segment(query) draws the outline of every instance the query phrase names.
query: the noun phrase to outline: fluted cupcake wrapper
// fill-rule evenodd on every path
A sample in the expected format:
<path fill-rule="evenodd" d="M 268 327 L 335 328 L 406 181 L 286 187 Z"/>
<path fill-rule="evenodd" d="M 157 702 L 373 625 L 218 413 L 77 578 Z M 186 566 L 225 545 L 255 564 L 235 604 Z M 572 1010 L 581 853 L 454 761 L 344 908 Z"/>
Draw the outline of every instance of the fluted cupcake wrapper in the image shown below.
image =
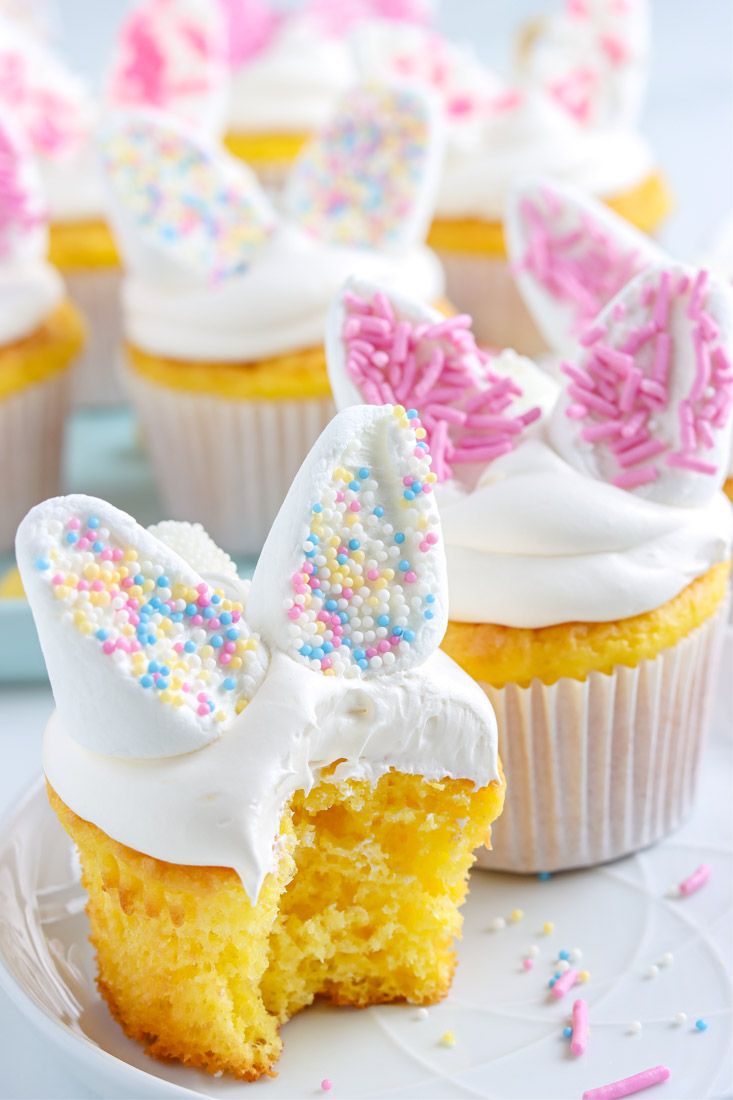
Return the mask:
<path fill-rule="evenodd" d="M 18 523 L 34 504 L 59 493 L 61 485 L 61 465 L 64 424 L 70 400 L 72 370 L 63 369 L 0 400 L 0 551 L 12 548 Z"/>
<path fill-rule="evenodd" d="M 117 364 L 123 339 L 122 318 L 120 301 L 121 271 L 114 267 L 65 272 L 64 277 L 70 296 L 81 310 L 87 323 L 87 339 L 76 365 L 72 391 L 72 402 L 75 407 L 96 407 L 122 404 L 127 398 L 119 378 Z"/>
<path fill-rule="evenodd" d="M 633 668 L 619 667 L 611 674 L 592 673 L 583 681 L 564 678 L 549 687 L 536 680 L 526 689 L 511 684 L 501 689 L 481 684 L 495 709 L 499 727 L 499 748 L 507 779 L 507 799 L 503 814 L 492 829 L 493 850 L 480 852 L 478 863 L 485 868 L 526 873 L 577 868 L 612 860 L 654 843 L 682 824 L 692 808 L 704 735 L 710 715 L 727 613 L 725 605 L 708 621 L 660 655 Z"/>
<path fill-rule="evenodd" d="M 151 456 L 166 515 L 178 520 L 199 521 L 219 545 L 236 554 L 257 554 L 294 477 L 313 444 L 330 421 L 335 411 L 331 397 L 278 400 L 240 400 L 162 387 L 128 370 L 125 378 L 142 426 L 146 446 Z"/>

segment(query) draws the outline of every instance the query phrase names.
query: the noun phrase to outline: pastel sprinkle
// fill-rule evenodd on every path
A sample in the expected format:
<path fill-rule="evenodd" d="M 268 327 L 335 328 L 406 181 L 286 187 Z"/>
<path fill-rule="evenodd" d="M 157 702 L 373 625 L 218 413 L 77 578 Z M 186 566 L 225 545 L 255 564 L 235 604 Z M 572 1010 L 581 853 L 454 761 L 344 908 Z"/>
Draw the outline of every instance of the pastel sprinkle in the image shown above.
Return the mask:
<path fill-rule="evenodd" d="M 565 1026 L 563 1029 L 563 1036 L 567 1039 L 571 1038 L 573 1029 L 569 1026 Z"/>
<path fill-rule="evenodd" d="M 709 865 L 705 864 L 701 864 L 695 871 L 681 882 L 678 887 L 679 895 L 683 897 L 688 897 L 703 887 L 709 880 L 711 873 L 711 869 Z"/>
<path fill-rule="evenodd" d="M 500 916 L 497 916 L 492 919 L 489 925 L 489 930 L 493 932 L 501 931 L 505 928 L 506 924 L 506 919 Z"/>
<path fill-rule="evenodd" d="M 441 1037 L 441 1045 L 448 1047 L 453 1047 L 456 1043 L 456 1039 L 455 1035 L 453 1031 L 447 1030 Z"/>
<path fill-rule="evenodd" d="M 582 1095 L 582 1100 L 620 1100 L 625 1097 L 630 1096 L 664 1082 L 670 1078 L 670 1071 L 667 1067 L 659 1065 L 623 1079 L 585 1091 Z"/>
<path fill-rule="evenodd" d="M 525 971 L 529 971 L 533 969 L 534 965 L 534 960 L 530 957 L 525 957 L 522 964 Z"/>
<path fill-rule="evenodd" d="M 551 935 L 554 931 L 555 927 L 554 922 L 550 921 L 545 921 L 542 926 L 542 933 L 545 935 Z"/>
<path fill-rule="evenodd" d="M 520 909 L 516 908 L 512 910 L 509 918 L 512 923 L 517 923 L 523 919 L 524 915 L 524 911 Z"/>
<path fill-rule="evenodd" d="M 332 1090 L 333 1085 L 330 1079 L 324 1078 L 320 1084 L 321 1090 L 327 1092 Z"/>
<path fill-rule="evenodd" d="M 582 1055 L 586 1049 L 589 1031 L 588 1020 L 588 1006 L 586 1000 L 578 998 L 573 1004 L 572 1013 L 572 1024 L 571 1033 L 572 1037 L 571 1046 L 571 1052 L 577 1056 Z"/>
<path fill-rule="evenodd" d="M 672 1020 L 674 1026 L 682 1026 L 686 1023 L 688 1018 L 686 1013 L 680 1011 L 675 1014 Z"/>
<path fill-rule="evenodd" d="M 552 996 L 556 999 L 560 999 L 575 985 L 578 979 L 578 973 L 575 969 L 571 968 L 555 980 L 551 990 Z"/>
<path fill-rule="evenodd" d="M 424 1007 L 419 1007 L 414 1017 L 419 1021 L 424 1021 L 429 1018 L 429 1014 L 428 1009 Z"/>
<path fill-rule="evenodd" d="M 641 1033 L 642 1029 L 642 1025 L 641 1021 L 637 1020 L 632 1020 L 629 1025 L 628 1030 L 630 1034 L 637 1035 Z"/>
<path fill-rule="evenodd" d="M 695 1022 L 695 1028 L 699 1031 L 704 1031 L 708 1029 L 708 1022 L 702 1018 L 698 1018 Z"/>

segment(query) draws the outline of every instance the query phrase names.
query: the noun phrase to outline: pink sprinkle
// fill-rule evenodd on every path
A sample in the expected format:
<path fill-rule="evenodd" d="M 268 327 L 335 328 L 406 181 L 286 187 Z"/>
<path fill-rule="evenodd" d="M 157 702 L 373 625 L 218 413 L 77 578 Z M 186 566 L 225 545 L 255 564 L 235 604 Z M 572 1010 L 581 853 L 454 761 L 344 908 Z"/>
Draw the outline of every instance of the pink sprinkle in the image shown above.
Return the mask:
<path fill-rule="evenodd" d="M 209 707 L 204 704 L 200 704 L 197 708 L 197 714 L 200 716 L 207 716 L 210 712 Z"/>
<path fill-rule="evenodd" d="M 380 641 L 377 647 L 379 652 L 382 653 L 387 652 L 390 648 L 390 644 L 388 640 L 384 639 Z"/>
<path fill-rule="evenodd" d="M 357 501 L 352 501 L 349 506 L 350 512 L 358 513 L 361 509 L 361 504 Z"/>
<path fill-rule="evenodd" d="M 173 647 L 174 651 L 179 654 L 184 652 L 184 643 L 180 642 L 176 642 Z"/>
<path fill-rule="evenodd" d="M 100 556 L 101 560 L 106 561 L 112 560 L 112 549 L 106 548 L 101 552 Z"/>
<path fill-rule="evenodd" d="M 77 530 L 81 527 L 81 523 L 78 517 L 71 517 L 68 521 L 66 526 L 70 530 Z"/>
<path fill-rule="evenodd" d="M 236 642 L 232 641 L 227 641 L 223 647 L 223 651 L 226 653 L 234 653 L 236 650 Z"/>
<path fill-rule="evenodd" d="M 377 649 L 373 647 L 366 648 L 366 655 L 367 659 L 371 659 L 377 655 Z"/>
<path fill-rule="evenodd" d="M 102 649 L 105 654 L 108 655 L 112 654 L 116 650 L 116 645 L 114 641 L 108 640 L 103 643 Z"/>
<path fill-rule="evenodd" d="M 339 504 L 345 500 L 345 493 L 342 491 L 338 491 L 336 495 L 336 500 Z"/>
<path fill-rule="evenodd" d="M 88 549 L 90 545 L 89 539 L 83 536 L 78 540 L 76 545 L 76 549 L 80 551 L 84 551 Z"/>
<path fill-rule="evenodd" d="M 208 585 L 204 582 L 200 582 L 196 587 L 196 591 L 201 595 L 205 595 L 208 591 Z"/>
<path fill-rule="evenodd" d="M 717 466 L 711 463 L 707 463 L 690 455 L 679 453 L 673 453 L 666 456 L 666 464 L 673 467 L 685 469 L 692 472 L 714 476 L 717 471 Z"/>
<path fill-rule="evenodd" d="M 207 693 L 203 692 L 199 692 L 196 697 L 198 702 L 202 703 L 207 702 L 208 698 Z"/>
<path fill-rule="evenodd" d="M 234 611 L 230 614 L 232 614 L 232 622 L 236 624 L 241 620 L 241 613 L 238 611 Z"/>
<path fill-rule="evenodd" d="M 370 581 L 374 581 L 378 580 L 380 575 L 378 569 L 371 569 L 367 571 L 367 577 Z"/>
<path fill-rule="evenodd" d="M 330 1079 L 324 1078 L 321 1082 L 321 1086 L 320 1086 L 323 1091 L 330 1091 L 333 1087 L 332 1083 Z"/>
<path fill-rule="evenodd" d="M 616 476 L 613 480 L 613 484 L 620 488 L 631 489 L 646 484 L 654 482 L 659 477 L 658 472 L 655 467 L 647 466 L 639 469 L 626 471 Z"/>
<path fill-rule="evenodd" d="M 417 582 L 417 576 L 415 572 L 410 570 L 405 573 L 404 576 L 405 583 L 411 584 Z"/>
<path fill-rule="evenodd" d="M 342 591 L 342 595 L 344 599 L 348 601 L 353 598 L 353 590 L 350 588 L 344 588 Z M 378 579 L 378 571 L 370 570 L 367 575 L 369 579 L 373 580 Z M 377 577 L 372 576 L 371 574 L 377 572 Z"/>
<path fill-rule="evenodd" d="M 105 586 L 102 580 L 96 579 L 91 584 L 91 590 L 97 592 L 104 590 Z"/>
<path fill-rule="evenodd" d="M 429 532 L 426 536 L 425 540 L 431 545 L 437 544 L 438 540 L 438 535 L 434 532 Z"/>
<path fill-rule="evenodd" d="M 711 875 L 711 870 L 710 866 L 706 864 L 702 864 L 689 876 L 679 884 L 679 894 L 684 897 L 687 897 L 701 889 L 708 881 Z"/>
<path fill-rule="evenodd" d="M 617 1100 L 637 1093 L 668 1080 L 670 1076 L 670 1070 L 665 1066 L 659 1065 L 629 1077 L 585 1091 L 582 1096 L 582 1100 Z"/>
<path fill-rule="evenodd" d="M 126 589 L 132 587 L 134 583 L 134 579 L 128 576 L 121 581 L 121 588 Z"/>
<path fill-rule="evenodd" d="M 63 576 L 59 574 L 53 575 L 52 582 L 51 580 L 52 585 L 58 585 L 63 584 L 64 580 Z"/>
<path fill-rule="evenodd" d="M 572 1016 L 572 1032 L 570 1050 L 575 1055 L 582 1055 L 586 1049 L 589 1029 L 588 1024 L 588 1009 L 587 1002 L 582 999 L 578 999 L 573 1003 Z"/>
<path fill-rule="evenodd" d="M 578 979 L 578 971 L 574 968 L 568 968 L 555 983 L 550 991 L 551 995 L 554 999 L 561 999 L 576 983 Z"/>
<path fill-rule="evenodd" d="M 211 601 L 208 597 L 202 594 L 198 597 L 197 604 L 202 609 L 210 606 Z"/>
<path fill-rule="evenodd" d="M 301 613 L 301 609 L 299 605 L 295 605 L 289 609 L 287 613 L 290 620 L 294 621 L 300 618 Z"/>
<path fill-rule="evenodd" d="M 89 591 L 89 582 L 83 579 L 78 582 L 77 587 L 79 591 Z"/>
<path fill-rule="evenodd" d="M 329 669 L 333 667 L 333 660 L 329 657 L 322 658 L 320 663 L 321 665 L 321 669 Z"/>
<path fill-rule="evenodd" d="M 579 341 L 581 345 L 586 347 L 591 345 L 606 335 L 606 330 L 604 325 L 596 324 L 583 332 L 579 337 Z"/>
<path fill-rule="evenodd" d="M 224 666 L 228 665 L 232 659 L 232 654 L 228 653 L 221 653 L 219 659 L 219 663 Z"/>
<path fill-rule="evenodd" d="M 112 559 L 116 562 L 122 560 L 124 556 L 124 551 L 120 548 L 114 548 L 112 551 Z"/>
<path fill-rule="evenodd" d="M 523 958 L 523 968 L 525 971 L 529 971 L 533 969 L 534 964 L 534 960 L 530 957 Z"/>
<path fill-rule="evenodd" d="M 203 624 L 204 620 L 202 616 L 198 614 L 191 617 L 190 621 L 192 625 L 199 626 Z"/>

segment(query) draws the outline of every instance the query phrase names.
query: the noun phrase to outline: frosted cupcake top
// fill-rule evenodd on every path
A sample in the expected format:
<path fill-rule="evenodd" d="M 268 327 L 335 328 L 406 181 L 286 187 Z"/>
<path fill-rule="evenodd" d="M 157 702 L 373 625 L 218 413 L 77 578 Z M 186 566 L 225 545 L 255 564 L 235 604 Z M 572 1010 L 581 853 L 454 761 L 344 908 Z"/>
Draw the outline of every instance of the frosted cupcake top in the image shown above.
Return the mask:
<path fill-rule="evenodd" d="M 184 128 L 163 115 L 140 113 L 115 120 L 108 129 L 103 148 L 112 222 L 128 271 L 123 300 L 128 338 L 148 352 L 185 360 L 249 361 L 320 345 L 328 304 L 349 272 L 363 272 L 394 286 L 411 286 L 431 301 L 443 292 L 442 272 L 435 256 L 421 245 L 431 215 L 442 143 L 440 125 L 430 98 L 407 87 L 365 86 L 354 89 L 328 126 L 306 148 L 293 168 L 285 190 L 282 214 L 275 211 L 251 172 L 218 147 L 190 138 Z"/>
<path fill-rule="evenodd" d="M 469 49 L 447 42 L 430 29 L 406 26 L 394 28 L 378 23 L 361 31 L 354 43 L 361 72 L 372 77 L 397 72 L 428 82 L 442 97 L 449 125 L 447 154 L 437 205 L 438 217 L 501 220 L 508 191 L 519 178 L 542 175 L 573 183 L 591 194 L 612 195 L 636 186 L 654 167 L 649 150 L 636 130 L 646 75 L 648 48 L 647 0 L 557 0 L 557 10 L 528 31 L 508 83 L 486 69 Z"/>
<path fill-rule="evenodd" d="M 121 842 L 160 859 L 185 864 L 233 867 L 253 900 L 272 865 L 282 809 L 294 790 L 309 790 L 335 761 L 334 782 L 351 776 L 375 780 L 393 767 L 429 778 L 461 777 L 481 786 L 499 778 L 495 716 L 481 689 L 438 649 L 448 619 L 445 562 L 424 428 L 402 408 L 352 408 L 335 417 L 302 466 L 265 543 L 251 587 L 240 581 L 230 560 L 195 526 L 168 523 L 145 531 L 130 517 L 102 501 L 80 496 L 56 498 L 34 508 L 19 527 L 16 556 L 38 629 L 57 706 L 45 740 L 44 763 L 48 779 L 70 808 Z"/>
<path fill-rule="evenodd" d="M 273 8 L 264 0 L 218 0 L 227 24 L 231 78 L 229 129 L 235 133 L 256 134 L 260 133 L 307 134 L 325 125 L 343 93 L 358 80 L 349 40 L 351 30 L 369 15 L 385 15 L 394 27 L 399 19 L 425 19 L 430 6 L 420 0 L 310 0 L 291 13 Z"/>
<path fill-rule="evenodd" d="M 58 275 L 45 260 L 47 244 L 47 213 L 38 172 L 20 134 L 12 127 L 4 112 L 0 112 L 0 347 L 29 335 L 43 322 L 63 296 L 63 285 Z"/>
<path fill-rule="evenodd" d="M 331 312 L 327 345 L 333 390 L 340 407 L 353 401 L 384 399 L 384 386 L 418 409 L 431 443 L 447 548 L 451 619 L 536 628 L 568 621 L 610 621 L 652 610 L 678 594 L 690 582 L 730 555 L 732 521 L 729 503 L 721 492 L 731 446 L 733 306 L 730 289 L 699 272 L 670 262 L 643 270 L 614 297 L 581 335 L 571 360 L 562 365 L 566 381 L 550 414 L 542 418 L 536 410 L 517 415 L 518 385 L 497 380 L 491 359 L 476 350 L 465 319 L 444 322 L 436 313 L 363 283 L 348 286 Z"/>

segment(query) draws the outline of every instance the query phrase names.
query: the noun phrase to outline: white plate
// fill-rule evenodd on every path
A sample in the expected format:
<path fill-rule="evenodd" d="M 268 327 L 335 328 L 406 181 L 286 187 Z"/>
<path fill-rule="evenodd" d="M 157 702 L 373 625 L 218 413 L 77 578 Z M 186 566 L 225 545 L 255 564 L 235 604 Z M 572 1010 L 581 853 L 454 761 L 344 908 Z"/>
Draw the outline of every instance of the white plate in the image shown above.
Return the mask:
<path fill-rule="evenodd" d="M 655 848 L 615 864 L 585 872 L 556 876 L 549 881 L 480 872 L 473 876 L 458 970 L 450 997 L 421 1020 L 412 1006 L 389 1006 L 360 1011 L 326 1008 L 308 1009 L 284 1028 L 285 1048 L 275 1080 L 250 1085 L 152 1061 L 112 1021 L 94 986 L 94 966 L 73 850 L 47 804 L 42 784 L 36 784 L 0 830 L 0 979 L 14 1001 L 40 1031 L 66 1053 L 70 1071 L 103 1096 L 317 1097 L 323 1077 L 333 1081 L 332 1098 L 579 1098 L 583 1090 L 664 1062 L 672 1071 L 672 1081 L 655 1091 L 661 1100 L 731 1095 L 731 979 L 725 968 L 730 956 L 733 858 L 730 849 L 731 744 L 719 737 L 708 753 L 698 814 L 679 834 Z M 559 949 L 580 947 L 591 977 L 582 990 L 590 1005 L 591 1035 L 586 1056 L 573 1058 L 561 1033 L 574 996 L 560 1003 L 549 1000 L 546 984 Z M 714 868 L 710 883 L 685 901 L 668 897 L 668 889 L 705 860 Z M 493 917 L 523 908 L 524 919 L 497 932 L 487 931 Z M 533 971 L 524 973 L 521 957 L 532 942 L 541 949 Z M 668 950 L 675 960 L 652 980 L 644 972 Z M 671 1016 L 681 1010 L 689 1015 L 687 1026 L 673 1026 Z M 455 1032 L 454 1048 L 439 1043 L 446 1029 Z M 708 1030 L 700 1034 L 693 1026 L 697 1016 L 708 1020 Z M 545 921 L 554 921 L 555 933 L 545 937 L 540 930 Z M 643 1022 L 640 1035 L 628 1033 L 633 1019 Z"/>

